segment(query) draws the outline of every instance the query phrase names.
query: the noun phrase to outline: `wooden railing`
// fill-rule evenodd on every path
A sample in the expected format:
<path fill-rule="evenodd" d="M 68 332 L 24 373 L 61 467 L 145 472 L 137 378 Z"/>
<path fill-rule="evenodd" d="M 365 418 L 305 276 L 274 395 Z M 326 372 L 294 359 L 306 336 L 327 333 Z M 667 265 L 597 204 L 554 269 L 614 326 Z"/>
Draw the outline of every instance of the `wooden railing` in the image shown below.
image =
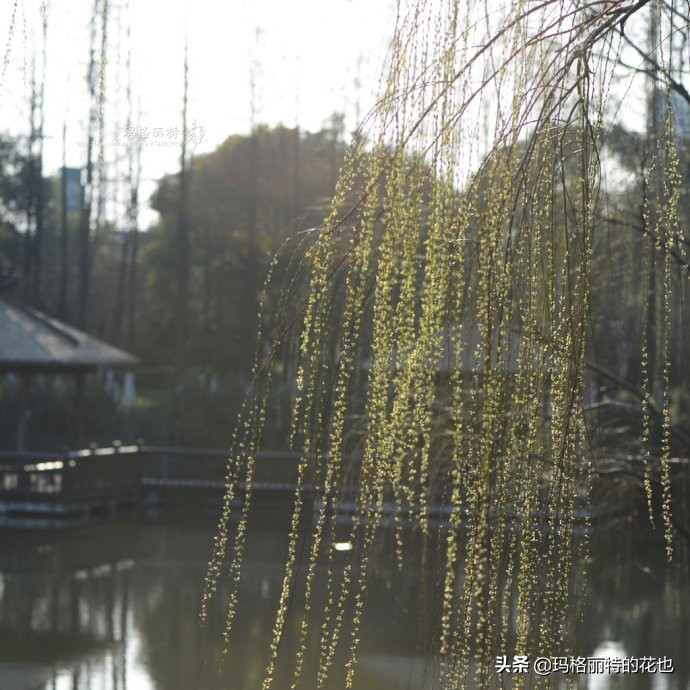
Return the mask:
<path fill-rule="evenodd" d="M 142 493 L 170 489 L 209 489 L 222 492 L 225 483 L 227 451 L 218 449 L 131 445 L 123 445 L 116 442 L 110 447 L 97 447 L 60 453 L 13 451 L 0 451 L 0 515 L 22 511 L 50 513 L 90 510 L 99 505 L 138 501 Z M 293 491 L 296 480 L 297 454 L 285 452 L 262 452 L 257 456 L 256 489 Z"/>

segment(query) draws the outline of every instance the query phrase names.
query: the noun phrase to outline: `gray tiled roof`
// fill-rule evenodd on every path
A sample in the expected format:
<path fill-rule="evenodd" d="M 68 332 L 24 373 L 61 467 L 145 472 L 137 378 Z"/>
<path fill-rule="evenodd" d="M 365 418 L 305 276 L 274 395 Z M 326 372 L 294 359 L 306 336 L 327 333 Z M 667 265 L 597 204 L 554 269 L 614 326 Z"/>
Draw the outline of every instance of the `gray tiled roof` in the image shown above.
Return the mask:
<path fill-rule="evenodd" d="M 101 367 L 128 367 L 137 363 L 137 359 L 124 351 L 102 342 L 82 332 L 33 309 L 16 307 L 0 300 L 0 369 L 83 369 Z"/>

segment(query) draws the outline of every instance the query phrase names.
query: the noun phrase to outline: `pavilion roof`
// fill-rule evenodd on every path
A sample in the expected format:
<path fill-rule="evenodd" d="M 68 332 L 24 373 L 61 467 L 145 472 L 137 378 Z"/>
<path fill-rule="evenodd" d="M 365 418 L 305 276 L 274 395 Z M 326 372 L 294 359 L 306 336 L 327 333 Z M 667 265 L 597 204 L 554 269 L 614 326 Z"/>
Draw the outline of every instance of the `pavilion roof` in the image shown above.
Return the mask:
<path fill-rule="evenodd" d="M 7 370 L 41 371 L 52 370 L 89 370 L 100 368 L 131 367 L 137 363 L 137 358 L 126 352 L 94 338 L 81 331 L 31 308 L 15 306 L 0 299 L 0 369 Z"/>

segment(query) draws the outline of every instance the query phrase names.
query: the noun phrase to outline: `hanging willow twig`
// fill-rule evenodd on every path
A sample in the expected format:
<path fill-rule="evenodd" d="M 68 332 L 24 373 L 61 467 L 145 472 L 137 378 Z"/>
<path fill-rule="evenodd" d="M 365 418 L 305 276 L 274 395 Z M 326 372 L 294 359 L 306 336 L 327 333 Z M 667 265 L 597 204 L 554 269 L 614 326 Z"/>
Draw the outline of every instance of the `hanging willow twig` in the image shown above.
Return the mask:
<path fill-rule="evenodd" d="M 618 57 L 614 36 L 645 7 L 656 16 L 661 7 L 645 0 L 515 2 L 479 17 L 471 2 L 400 2 L 379 104 L 346 159 L 328 217 L 318 232 L 303 235 L 304 300 L 293 275 L 269 354 L 256 357 L 254 387 L 238 430 L 228 467 L 225 505 L 208 575 L 202 618 L 223 577 L 229 581 L 225 641 L 231 643 L 248 529 L 256 453 L 261 446 L 276 361 L 292 346 L 297 354 L 292 385 L 290 443 L 300 454 L 283 577 L 262 689 L 273 687 L 290 616 L 296 616 L 296 651 L 287 662 L 291 687 L 323 688 L 334 674 L 342 673 L 341 687 L 353 688 L 372 564 L 385 535 L 384 518 L 392 514 L 392 558 L 399 567 L 422 566 L 404 525 L 407 520 L 431 541 L 433 529 L 441 530 L 442 587 L 435 624 L 441 688 L 496 688 L 496 655 L 566 655 L 572 647 L 567 614 L 573 603 L 572 573 L 585 562 L 586 541 L 575 539 L 579 511 L 588 500 L 587 476 L 591 476 L 584 399 L 596 235 L 600 213 L 606 106 Z M 677 223 L 678 180 L 673 176 L 662 186 L 649 179 L 645 221 L 661 255 L 668 256 Z M 671 282 L 667 259 L 660 277 L 659 352 L 668 363 Z M 659 410 L 663 428 L 662 486 L 666 529 L 670 532 L 669 395 Z M 345 539 L 354 546 L 342 568 L 337 568 L 334 553 L 338 505 L 355 501 Z M 674 170 L 671 129 L 667 121 L 655 161 L 658 170 Z M 242 481 L 246 491 L 236 527 L 230 531 L 231 505 Z M 439 504 L 450 505 L 450 522 L 435 527 L 430 516 Z M 515 676 L 512 687 L 548 685 L 549 680 Z M 317 669 L 307 664 L 308 640 L 318 640 Z M 305 485 L 316 492 L 313 515 L 305 507 Z M 317 563 L 325 565 L 326 576 L 318 599 Z M 345 477 L 356 480 L 356 495 L 345 494 Z M 668 388 L 669 366 L 657 369 Z M 668 94 L 672 81 L 661 73 Z"/>

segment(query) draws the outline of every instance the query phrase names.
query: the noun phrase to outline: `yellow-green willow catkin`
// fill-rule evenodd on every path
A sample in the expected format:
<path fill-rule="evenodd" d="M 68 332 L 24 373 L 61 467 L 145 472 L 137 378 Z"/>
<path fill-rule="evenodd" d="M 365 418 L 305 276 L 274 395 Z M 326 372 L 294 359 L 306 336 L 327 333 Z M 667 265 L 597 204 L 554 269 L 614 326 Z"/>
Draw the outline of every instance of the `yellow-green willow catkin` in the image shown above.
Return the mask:
<path fill-rule="evenodd" d="M 255 419 L 258 423 L 263 417 L 268 393 L 265 392 L 263 399 L 252 398 L 243 402 L 241 413 L 248 416 L 234 430 L 226 467 L 224 498 L 211 557 L 205 580 L 205 584 L 200 611 L 200 621 L 205 621 L 208 617 L 209 605 L 217 590 L 218 582 L 227 553 L 229 538 L 229 525 L 232 505 L 237 493 L 237 487 L 243 457 L 236 451 L 240 446 L 240 438 L 247 440 L 252 429 L 250 419 Z M 252 378 L 256 379 L 259 374 L 259 353 L 262 347 L 263 333 L 258 328 L 255 346 L 255 359 L 252 371 Z M 270 285 L 277 262 L 279 252 L 272 261 L 264 285 Z M 285 285 L 281 293 L 281 301 L 291 294 L 293 285 Z M 266 390 L 268 390 L 272 369 L 269 365 L 263 370 L 267 373 Z M 259 320 L 266 306 L 261 296 L 259 307 Z M 260 432 L 260 424 L 256 424 L 256 431 Z M 284 250 L 288 240 L 286 240 L 280 251 Z"/>
<path fill-rule="evenodd" d="M 497 384 L 495 388 L 497 416 L 495 429 L 491 435 L 506 438 L 506 444 L 492 452 L 493 472 L 491 501 L 497 514 L 489 534 L 490 576 L 486 597 L 488 618 L 485 635 L 488 641 L 481 666 L 490 667 L 491 661 L 499 652 L 507 651 L 511 631 L 514 572 L 518 550 L 518 517 L 516 483 L 522 484 L 525 478 L 516 459 L 524 455 L 524 449 L 513 443 L 525 421 L 522 414 L 528 401 L 524 397 L 524 384 L 532 379 L 534 362 L 515 355 L 515 350 L 520 350 L 520 342 L 516 343 L 514 312 L 516 306 L 520 314 L 524 306 L 521 297 L 525 288 L 523 274 L 526 268 L 523 262 L 521 237 L 513 238 L 513 228 L 517 223 L 517 218 L 512 216 L 524 198 L 524 191 L 514 184 L 510 176 L 501 171 L 501 183 L 498 187 L 496 213 L 502 226 L 508 226 L 499 235 L 496 257 L 498 277 L 492 303 L 497 314 L 496 357 L 495 371 Z M 509 170 L 515 169 L 519 162 L 517 137 L 506 142 L 506 156 L 502 163 Z M 518 131 L 522 99 L 516 92 L 513 99 L 511 129 Z M 520 81 L 524 77 L 525 63 L 518 60 L 507 79 L 512 82 Z M 516 28 L 512 50 L 516 51 L 525 38 L 524 27 L 519 23 Z M 519 2 L 513 11 L 521 12 L 524 6 Z M 511 383 L 511 374 L 517 365 L 516 377 Z M 501 132 L 497 129 L 495 136 L 500 140 Z M 483 686 L 488 687 L 489 683 L 486 675 Z M 517 288 L 516 295 L 510 293 Z"/>
<path fill-rule="evenodd" d="M 423 362 L 426 340 L 433 336 L 433 330 L 425 321 L 424 316 L 429 311 L 422 308 L 419 332 L 415 335 L 414 322 L 399 320 L 391 330 L 384 326 L 386 310 L 390 310 L 396 270 L 396 258 L 387 248 L 392 246 L 385 238 L 396 239 L 388 234 L 384 224 L 384 238 L 379 266 L 374 314 L 374 330 L 371 392 L 367 403 L 371 411 L 370 418 L 381 421 L 387 417 L 388 402 L 391 391 L 388 387 L 379 387 L 376 380 L 387 378 L 391 363 L 391 352 L 395 355 L 394 370 L 395 401 L 403 401 L 403 405 L 394 406 L 394 425 L 388 426 L 378 424 L 372 430 L 364 450 L 363 471 L 371 472 L 375 490 L 365 492 L 369 506 L 365 534 L 373 533 L 379 518 L 384 487 L 391 479 L 394 487 L 397 479 L 402 479 L 400 466 L 391 461 L 391 452 L 395 452 L 396 440 L 400 426 L 399 420 L 405 419 L 404 406 L 407 396 L 400 392 L 418 395 L 409 385 L 415 371 L 423 372 L 422 363 L 428 366 L 428 360 Z M 396 169 L 399 176 L 403 169 L 393 164 L 392 168 L 387 201 L 394 200 L 383 212 L 390 214 L 398 234 L 404 237 L 416 237 L 419 225 L 418 211 L 405 204 L 405 193 L 419 209 L 420 193 L 413 194 L 415 181 L 414 168 L 409 183 L 405 174 L 406 184 L 401 184 L 401 177 L 395 180 Z M 352 683 L 367 571 L 368 552 L 361 558 L 358 586 L 356 590 L 351 634 L 350 656 L 347 662 L 346 687 Z M 414 284 L 412 280 L 403 285 L 402 304 L 412 293 Z M 422 485 L 427 479 L 425 469 L 416 471 Z M 426 432 L 424 425 L 416 421 L 415 427 L 423 437 Z M 413 250 L 417 243 L 411 240 L 404 244 Z M 418 399 L 412 398 L 413 411 L 420 403 Z M 421 495 L 418 502 L 424 506 L 425 497 Z M 434 232 L 433 224 L 429 228 L 429 234 Z M 370 547 L 365 538 L 366 552 Z M 404 160 L 398 156 L 399 166 Z M 390 468 L 394 470 L 393 475 L 389 475 Z M 396 215 L 396 207 L 402 212 Z M 402 310 L 403 317 L 408 310 Z"/>
<path fill-rule="evenodd" d="M 239 583 L 240 569 L 246 535 L 246 528 L 251 500 L 253 469 L 252 455 L 256 450 L 264 423 L 275 352 L 275 347 L 269 357 L 262 362 L 263 334 L 260 328 L 257 333 L 252 378 L 255 382 L 254 396 L 243 402 L 244 423 L 237 426 L 233 435 L 225 479 L 225 494 L 211 558 L 205 581 L 205 586 L 200 613 L 200 621 L 206 621 L 211 600 L 217 591 L 217 587 L 228 552 L 230 515 L 233 502 L 237 494 L 238 484 L 243 463 L 249 468 L 244 477 L 245 482 L 244 505 L 232 545 L 232 556 L 228 570 L 231 586 L 227 602 L 224 636 L 225 644 L 224 652 L 228 651 L 236 608 L 238 602 L 237 589 Z M 283 287 L 280 306 L 284 308 L 286 299 L 293 293 L 294 280 Z M 272 260 L 265 282 L 266 286 L 270 285 L 280 251 Z M 259 315 L 266 307 L 264 301 L 265 289 L 259 301 Z M 264 390 L 260 395 L 261 387 L 255 383 L 261 378 Z M 290 240 L 286 240 L 282 250 Z"/>
<path fill-rule="evenodd" d="M 395 255 L 394 244 L 396 237 L 392 231 L 383 237 L 377 267 L 376 292 L 379 297 L 383 292 L 383 298 L 377 300 L 377 308 L 381 310 L 381 323 L 386 327 L 374 334 L 374 353 L 372 357 L 372 369 L 376 374 L 375 379 L 383 384 L 384 388 L 378 391 L 378 396 L 369 395 L 376 410 L 375 414 L 381 419 L 385 413 L 385 368 L 389 368 L 393 341 L 389 327 L 392 322 L 389 291 L 394 283 L 391 277 L 385 279 L 392 269 L 391 261 Z M 321 687 L 332 664 L 346 612 L 346 603 L 349 597 L 352 585 L 362 579 L 361 575 L 354 579 L 352 560 L 349 560 L 345 568 L 340 594 L 336 597 L 333 591 L 333 575 L 329 573 L 328 594 L 321 637 L 319 673 L 316 687 Z M 360 471 L 362 477 L 360 494 L 357 499 L 357 504 L 364 512 L 374 498 L 367 487 L 380 470 L 372 459 L 376 455 L 369 449 L 365 448 Z M 364 213 L 365 233 L 370 239 L 373 235 L 377 197 L 373 193 L 369 199 L 368 213 Z M 369 183 L 372 187 L 378 183 L 386 152 L 375 151 L 373 153 L 377 160 L 369 171 Z M 350 541 L 359 544 L 359 532 L 364 521 L 359 511 L 353 521 L 350 533 Z M 377 336 L 383 340 L 384 361 L 376 357 Z M 365 539 L 360 548 L 366 552 L 370 547 L 370 539 Z M 333 628 L 330 632 L 327 627 L 329 621 L 333 621 Z M 372 391 L 377 392 L 376 386 L 372 384 Z M 368 258 L 368 252 L 364 252 L 363 257 Z M 360 304 L 352 307 L 360 309 Z"/>
<path fill-rule="evenodd" d="M 449 477 L 452 487 L 450 524 L 446 541 L 446 551 L 440 645 L 441 661 L 441 687 L 453 687 L 461 671 L 462 661 L 458 658 L 464 649 L 461 631 L 464 626 L 463 609 L 456 604 L 458 593 L 457 575 L 461 568 L 460 529 L 467 505 L 463 490 L 468 478 L 466 474 L 468 466 L 466 451 L 467 413 L 467 398 L 464 379 L 465 353 L 464 338 L 465 290 L 465 259 L 471 253 L 468 244 L 472 240 L 468 231 L 475 208 L 474 201 L 477 193 L 476 180 L 461 199 L 451 225 L 450 252 L 453 262 L 449 280 L 457 288 L 451 291 L 451 307 L 449 355 L 451 368 L 453 450 L 451 469 Z M 465 154 L 469 159 L 473 146 L 465 142 L 461 132 L 454 128 L 450 140 L 451 146 L 458 148 L 464 144 L 466 148 Z M 453 41 L 460 46 L 459 53 L 465 56 L 468 46 L 470 33 L 465 26 L 459 39 Z M 454 37 L 458 30 L 457 23 L 458 13 L 462 11 L 458 3 L 454 3 L 451 25 Z M 450 97 L 447 108 L 453 105 Z M 448 64 L 452 67 L 452 62 L 448 56 Z"/>
<path fill-rule="evenodd" d="M 395 265 L 397 261 L 395 249 L 399 236 L 393 223 L 387 226 L 384 220 L 383 236 L 377 274 L 377 281 L 375 293 L 372 351 L 372 365 L 366 407 L 367 428 L 362 457 L 360 493 L 358 499 L 358 513 L 352 526 L 363 532 L 357 571 L 354 575 L 354 598 L 350 619 L 349 649 L 347 654 L 345 688 L 352 687 L 359 641 L 359 630 L 365 600 L 370 552 L 381 514 L 384 498 L 384 489 L 390 476 L 393 460 L 394 440 L 390 435 L 388 416 L 391 383 L 390 374 L 396 349 L 399 345 L 394 338 L 393 294 L 395 290 Z"/>
<path fill-rule="evenodd" d="M 643 405 L 642 435 L 641 440 L 643 448 L 644 484 L 649 520 L 654 527 L 654 519 L 652 499 L 651 460 L 651 423 L 652 410 L 651 406 L 653 382 L 649 380 L 649 363 L 648 330 L 650 326 L 648 318 L 650 312 L 649 303 L 649 296 L 652 292 L 650 269 L 650 253 L 654 251 L 651 241 L 647 241 L 647 233 L 641 245 L 642 257 L 642 275 L 641 322 L 642 326 L 641 337 L 641 369 L 642 391 L 644 396 Z M 644 183 L 642 221 L 645 228 L 649 226 L 650 220 L 649 216 L 648 177 Z"/>
<path fill-rule="evenodd" d="M 291 430 L 291 444 L 301 443 L 284 573 L 273 629 L 269 658 L 261 690 L 268 690 L 273 681 L 274 671 L 294 586 L 292 571 L 297 561 L 297 546 L 305 485 L 311 468 L 312 479 L 317 475 L 324 452 L 321 442 L 324 402 L 327 388 L 326 383 L 333 374 L 327 363 L 322 361 L 327 339 L 327 318 L 331 311 L 332 297 L 332 284 L 329 277 L 333 270 L 334 242 L 327 240 L 338 231 L 336 214 L 339 208 L 334 203 L 334 210 L 327 222 L 327 228 L 333 229 L 319 237 L 310 256 L 314 266 L 310 283 L 310 289 L 300 347 L 300 363 L 297 376 L 298 385 Z M 305 614 L 300 629 L 295 666 L 295 685 L 301 673 L 308 625 L 306 617 L 311 609 L 311 586 L 321 542 L 323 515 L 311 540 L 305 597 Z M 338 473 L 338 461 L 328 462 L 324 483 L 330 487 Z M 350 176 L 343 176 L 336 191 L 336 199 L 341 202 L 343 194 L 343 181 Z"/>
<path fill-rule="evenodd" d="M 585 456 L 584 376 L 603 109 L 610 82 L 592 75 L 597 31 L 604 31 L 610 16 L 576 4 L 514 2 L 478 21 L 469 2 L 400 1 L 381 101 L 359 146 L 348 154 L 329 217 L 312 239 L 302 264 L 307 281 L 307 299 L 295 307 L 298 346 L 290 442 L 301 453 L 282 583 L 262 689 L 272 686 L 289 615 L 297 615 L 297 651 L 291 659 L 292 687 L 324 687 L 344 656 L 343 687 L 353 688 L 374 557 L 422 568 L 405 533 L 406 518 L 430 535 L 430 507 L 439 500 L 450 501 L 449 524 L 443 526 L 437 630 L 441 690 L 496 687 L 493 663 L 497 654 L 566 655 L 574 560 L 586 558 L 586 542 L 575 543 L 575 516 L 591 464 Z M 221 526 L 206 589 L 211 597 L 224 567 L 231 580 L 227 638 L 237 604 L 239 574 L 248 525 L 254 458 L 260 447 L 271 371 L 264 374 L 229 465 L 224 524 L 244 471 L 248 490 L 233 540 Z M 357 477 L 354 515 L 346 537 L 353 545 L 341 570 L 334 556 L 335 514 L 346 477 Z M 673 238 L 673 185 L 669 183 L 663 233 L 663 294 L 663 330 L 653 328 L 668 358 L 671 282 L 667 250 Z M 393 548 L 382 554 L 382 517 L 391 508 L 394 525 Z M 311 480 L 316 501 L 313 524 L 305 524 L 303 488 Z M 662 466 L 668 470 L 670 419 L 665 393 Z M 318 666 L 315 680 L 307 677 L 309 643 L 318 638 Z M 297 580 L 299 530 L 305 529 L 306 568 Z M 316 607 L 317 566 L 325 570 L 324 605 Z M 665 526 L 670 505 L 670 476 L 663 474 Z M 519 676 L 516 688 L 533 682 Z M 668 364 L 662 374 L 668 391 Z"/>
<path fill-rule="evenodd" d="M 311 609 L 311 589 L 322 539 L 324 524 L 329 518 L 327 511 L 329 507 L 327 498 L 332 497 L 329 510 L 336 511 L 338 506 L 337 493 L 342 473 L 342 456 L 345 450 L 343 436 L 346 417 L 348 383 L 355 365 L 356 344 L 361 324 L 361 308 L 366 295 L 370 267 L 371 243 L 373 236 L 373 220 L 376 208 L 376 197 L 372 195 L 363 212 L 363 220 L 352 240 L 353 250 L 345 287 L 346 295 L 344 310 L 347 320 L 342 333 L 336 382 L 334 388 L 334 402 L 327 450 L 325 475 L 321 489 L 322 501 L 315 517 L 305 588 L 305 604 L 301 622 L 293 685 L 296 686 L 302 671 L 309 627 L 309 616 Z M 328 597 L 326 606 L 332 605 L 333 577 L 333 548 L 335 520 L 331 518 L 331 528 L 326 537 L 326 546 L 331 547 L 327 558 Z M 330 612 L 327 607 L 324 623 L 326 627 Z M 338 640 L 331 637 L 330 642 L 334 647 Z"/>
<path fill-rule="evenodd" d="M 524 420 L 517 415 L 514 423 L 524 425 L 524 430 L 516 428 L 510 452 L 515 454 L 516 469 L 520 472 L 520 492 L 518 499 L 521 532 L 517 584 L 517 634 L 515 649 L 517 653 L 527 653 L 530 629 L 530 614 L 539 600 L 535 564 L 539 561 L 540 531 L 538 512 L 538 482 L 545 470 L 543 463 L 546 450 L 539 438 L 539 415 L 542 410 L 548 354 L 542 332 L 544 299 L 542 287 L 543 246 L 552 218 L 552 181 L 547 173 L 553 156 L 550 138 L 538 143 L 535 152 L 536 167 L 545 173 L 537 174 L 533 183 L 525 186 L 525 210 L 522 219 L 523 226 L 519 239 L 523 247 L 524 267 L 527 282 L 524 298 L 526 302 L 521 311 L 524 315 L 520 321 L 521 333 L 516 379 L 517 405 L 524 398 Z M 524 447 L 520 447 L 524 433 Z"/>
<path fill-rule="evenodd" d="M 465 419 L 466 408 L 463 392 L 463 303 L 461 290 L 456 290 L 452 295 L 451 348 L 450 357 L 451 367 L 453 443 L 452 463 L 449 478 L 452 486 L 450 523 L 446 540 L 446 549 L 440 647 L 441 661 L 441 687 L 448 687 L 453 667 L 452 651 L 458 645 L 454 632 L 459 626 L 455 605 L 457 592 L 456 579 L 460 565 L 459 552 L 459 534 L 463 517 L 463 502 L 462 487 L 465 480 L 464 471 Z M 453 282 L 458 285 L 463 283 L 465 251 L 471 206 L 466 196 L 461 202 L 452 227 L 453 242 L 451 252 L 453 259 Z M 475 196 L 471 191 L 468 197 Z"/>
<path fill-rule="evenodd" d="M 226 478 L 226 489 L 213 552 L 207 575 L 201 613 L 202 620 L 207 617 L 209 603 L 216 591 L 228 548 L 229 539 L 228 530 L 232 502 L 237 492 L 237 485 L 240 480 L 240 470 L 243 463 L 245 468 L 244 479 L 245 484 L 244 499 L 232 545 L 228 574 L 230 584 L 226 612 L 226 623 L 224 632 L 225 652 L 229 647 L 233 623 L 238 601 L 238 592 L 244 548 L 246 542 L 255 466 L 255 458 L 265 421 L 266 409 L 272 374 L 272 356 L 268 359 L 269 364 L 260 363 L 259 354 L 261 350 L 262 339 L 260 331 L 257 335 L 257 354 L 252 375 L 255 388 L 254 396 L 243 407 L 247 414 L 235 433 L 231 447 Z M 351 176 L 343 175 L 336 188 L 335 201 L 342 200 L 345 190 L 352 180 Z M 293 435 L 296 424 L 293 417 Z M 267 283 L 272 278 L 269 272 Z M 301 497 L 300 485 L 298 491 Z M 318 246 L 314 252 L 318 253 Z"/>
<path fill-rule="evenodd" d="M 670 89 L 668 82 L 665 86 L 666 94 L 666 113 L 664 132 L 665 163 L 664 167 L 665 171 L 663 186 L 664 196 L 664 209 L 663 228 L 659 228 L 657 235 L 664 242 L 663 291 L 664 298 L 663 321 L 663 389 L 662 428 L 662 453 L 661 457 L 662 469 L 661 481 L 662 485 L 662 506 L 667 559 L 671 561 L 673 557 L 673 533 L 671 491 L 670 462 L 671 424 L 670 413 L 670 387 L 672 295 L 671 250 L 675 238 L 679 232 L 680 221 L 678 212 L 679 198 L 682 180 L 679 170 L 679 163 L 673 140 Z"/>

